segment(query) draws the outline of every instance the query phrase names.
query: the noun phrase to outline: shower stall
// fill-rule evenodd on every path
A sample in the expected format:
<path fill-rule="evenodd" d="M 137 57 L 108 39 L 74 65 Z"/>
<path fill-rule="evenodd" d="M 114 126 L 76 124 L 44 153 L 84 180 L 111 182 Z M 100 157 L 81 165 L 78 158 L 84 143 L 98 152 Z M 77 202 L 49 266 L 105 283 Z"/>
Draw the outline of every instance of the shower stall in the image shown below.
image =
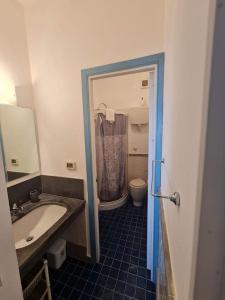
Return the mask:
<path fill-rule="evenodd" d="M 127 200 L 128 195 L 127 180 L 128 154 L 128 138 L 127 127 L 128 118 L 126 114 L 121 112 L 115 112 L 114 120 L 110 121 L 106 119 L 106 115 L 102 112 L 97 112 L 95 120 L 96 165 L 97 175 L 97 192 L 100 204 L 99 207 L 100 210 L 110 210 L 122 206 Z"/>

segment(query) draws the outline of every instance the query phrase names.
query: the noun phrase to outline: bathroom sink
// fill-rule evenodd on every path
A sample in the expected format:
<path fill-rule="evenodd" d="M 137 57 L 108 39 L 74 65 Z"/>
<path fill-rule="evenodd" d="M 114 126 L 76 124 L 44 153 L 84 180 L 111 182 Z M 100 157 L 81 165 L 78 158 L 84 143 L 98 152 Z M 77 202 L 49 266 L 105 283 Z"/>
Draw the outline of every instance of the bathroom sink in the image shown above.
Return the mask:
<path fill-rule="evenodd" d="M 47 205 L 42 205 L 35 208 L 26 214 L 20 219 L 13 223 L 13 229 L 15 244 L 16 249 L 20 249 L 28 246 L 35 242 L 57 222 L 64 216 L 68 209 L 64 206 L 55 204 L 45 204 Z"/>

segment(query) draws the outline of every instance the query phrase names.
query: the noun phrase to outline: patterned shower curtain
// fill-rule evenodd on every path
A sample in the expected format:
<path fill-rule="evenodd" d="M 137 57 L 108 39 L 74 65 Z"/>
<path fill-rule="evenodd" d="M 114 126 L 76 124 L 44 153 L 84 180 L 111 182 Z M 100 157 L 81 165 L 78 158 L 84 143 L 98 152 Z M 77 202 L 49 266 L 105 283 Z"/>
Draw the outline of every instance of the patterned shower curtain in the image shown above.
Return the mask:
<path fill-rule="evenodd" d="M 105 115 L 101 114 L 98 114 L 95 123 L 96 149 L 97 177 L 98 196 L 101 201 L 112 201 L 118 199 L 122 196 L 126 189 L 126 185 L 127 153 L 127 116 L 120 114 L 115 114 L 115 121 L 112 123 L 106 120 Z"/>

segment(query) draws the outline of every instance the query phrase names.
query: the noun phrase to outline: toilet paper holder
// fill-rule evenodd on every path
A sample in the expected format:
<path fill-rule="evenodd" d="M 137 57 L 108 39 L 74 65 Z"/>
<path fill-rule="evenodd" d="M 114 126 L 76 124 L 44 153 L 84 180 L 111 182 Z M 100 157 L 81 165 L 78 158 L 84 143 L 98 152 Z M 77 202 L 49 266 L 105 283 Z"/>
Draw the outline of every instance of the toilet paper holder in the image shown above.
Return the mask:
<path fill-rule="evenodd" d="M 179 192 L 174 192 L 173 194 L 166 196 L 168 195 L 163 195 L 154 193 L 154 189 L 153 188 L 154 184 L 155 170 L 155 164 L 158 163 L 163 164 L 165 163 L 165 159 L 161 159 L 163 160 L 152 160 L 152 172 L 151 189 L 151 195 L 154 197 L 160 198 L 167 199 L 174 203 L 176 206 L 180 206 L 180 196 Z"/>

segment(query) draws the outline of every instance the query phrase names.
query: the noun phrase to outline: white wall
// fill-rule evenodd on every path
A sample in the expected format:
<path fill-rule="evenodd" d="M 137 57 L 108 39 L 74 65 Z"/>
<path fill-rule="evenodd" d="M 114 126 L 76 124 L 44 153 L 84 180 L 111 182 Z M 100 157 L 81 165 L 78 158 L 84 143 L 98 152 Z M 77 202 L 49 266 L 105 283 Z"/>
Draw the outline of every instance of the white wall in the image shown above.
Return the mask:
<path fill-rule="evenodd" d="M 26 6 L 25 12 L 31 63 L 32 77 L 34 85 L 35 105 L 37 114 L 40 143 L 42 174 L 71 177 L 86 178 L 85 155 L 83 131 L 83 116 L 81 82 L 81 69 L 115 62 L 160 52 L 163 50 L 163 34 L 164 0 L 153 1 L 145 0 L 124 1 L 85 0 L 79 1 L 41 0 Z M 69 159 L 77 162 L 77 169 L 74 173 L 65 169 L 65 162 Z"/>
<path fill-rule="evenodd" d="M 32 96 L 31 83 L 30 70 L 27 45 L 23 10 L 16 0 L 1 0 L 0 5 L 0 80 L 0 103 L 5 103 L 4 98 L 8 98 L 5 100 L 10 100 L 12 94 L 18 91 L 18 102 L 24 106 L 32 107 Z"/>
<path fill-rule="evenodd" d="M 210 5 L 215 5 L 214 1 L 206 0 L 195 1 L 191 0 L 172 0 L 166 2 L 166 20 L 165 25 L 166 39 L 164 111 L 163 140 L 163 157 L 165 157 L 165 166 L 162 171 L 162 191 L 165 195 L 179 190 L 181 197 L 181 205 L 179 209 L 164 199 L 165 217 L 166 217 L 173 272 L 178 300 L 192 299 L 194 272 L 194 267 L 196 256 L 196 239 L 198 226 L 200 198 L 199 191 L 201 184 L 204 153 L 201 148 L 204 144 L 207 109 L 207 84 L 206 79 L 210 62 L 208 55 L 209 47 L 209 41 L 212 35 L 212 20 L 214 11 Z"/>
<path fill-rule="evenodd" d="M 218 3 L 215 24 L 212 67 L 210 86 L 209 103 L 206 142 L 206 148 L 202 194 L 201 214 L 198 247 L 198 258 L 196 266 L 195 291 L 194 300 L 202 299 L 206 300 L 217 299 L 225 299 L 225 245 L 224 241 L 225 223 L 225 200 L 224 202 L 225 186 L 224 182 L 225 176 L 225 135 L 223 134 L 225 125 L 225 87 L 224 83 L 225 73 L 225 62 L 224 58 L 225 48 L 225 41 L 224 37 L 225 31 L 225 1 L 223 0 Z"/>
<path fill-rule="evenodd" d="M 118 110 L 131 108 L 132 107 L 136 107 L 141 105 L 141 98 L 143 97 L 145 107 L 148 105 L 148 95 L 149 89 L 141 88 L 141 80 L 149 80 L 149 72 L 144 72 L 132 73 L 123 75 L 100 78 L 93 80 L 93 94 L 94 108 L 97 109 L 100 103 L 104 102 L 107 106 Z"/>
<path fill-rule="evenodd" d="M 125 74 L 120 76 L 106 77 L 93 80 L 93 87 L 92 91 L 94 108 L 97 109 L 100 103 L 104 102 L 108 108 L 112 108 L 116 110 L 125 112 L 128 116 L 128 153 L 133 155 L 129 155 L 128 160 L 128 181 L 138 177 L 142 178 L 146 180 L 148 172 L 148 125 L 144 125 L 139 128 L 135 125 L 131 125 L 129 116 L 129 112 L 132 107 L 138 107 L 142 105 L 142 97 L 143 99 L 143 105 L 147 107 L 149 103 L 149 96 L 153 98 L 153 85 L 151 84 L 150 88 L 141 88 L 141 80 L 149 80 L 149 72 L 141 72 L 139 73 Z"/>
<path fill-rule="evenodd" d="M 24 23 L 23 14 L 23 10 L 17 2 L 12 0 L 1 0 L 0 3 L 0 79 L 0 89 L 6 88 L 7 90 L 5 94 L 10 94 L 7 89 L 16 86 L 23 86 L 30 85 L 30 78 L 28 58 Z M 13 299 L 17 300 L 22 299 L 22 293 L 20 283 L 17 261 L 15 249 L 12 236 L 12 230 L 5 180 L 5 179 L 2 161 L 0 158 L 0 199 L 1 203 L 0 216 L 0 275 L 4 284 L 0 289 L 0 299 Z"/>

